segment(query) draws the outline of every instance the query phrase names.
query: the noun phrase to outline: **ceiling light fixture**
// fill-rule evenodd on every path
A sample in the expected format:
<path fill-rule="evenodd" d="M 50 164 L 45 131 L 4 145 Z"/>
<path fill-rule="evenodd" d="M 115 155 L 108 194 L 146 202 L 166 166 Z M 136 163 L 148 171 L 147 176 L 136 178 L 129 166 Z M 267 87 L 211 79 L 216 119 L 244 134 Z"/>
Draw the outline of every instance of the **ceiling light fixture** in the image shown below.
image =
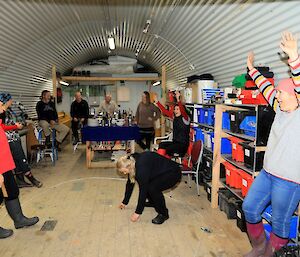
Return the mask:
<path fill-rule="evenodd" d="M 60 84 L 67 86 L 69 86 L 69 83 L 68 83 L 64 81 L 60 81 Z"/>
<path fill-rule="evenodd" d="M 108 37 L 108 45 L 111 50 L 114 50 L 115 48 L 115 41 L 113 37 Z"/>
<path fill-rule="evenodd" d="M 161 83 L 162 82 L 158 81 L 152 84 L 154 87 L 160 85 Z"/>
<path fill-rule="evenodd" d="M 143 30 L 143 33 L 146 34 L 148 33 L 150 25 L 151 25 L 151 20 L 149 20 L 151 19 L 147 20 Z"/>

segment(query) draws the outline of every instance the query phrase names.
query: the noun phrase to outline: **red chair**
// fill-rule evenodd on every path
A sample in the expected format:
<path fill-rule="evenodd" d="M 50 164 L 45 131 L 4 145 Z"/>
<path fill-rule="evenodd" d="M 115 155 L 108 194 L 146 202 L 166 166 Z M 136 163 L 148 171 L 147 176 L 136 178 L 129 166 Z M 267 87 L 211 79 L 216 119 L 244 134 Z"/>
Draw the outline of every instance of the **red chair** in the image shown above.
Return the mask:
<path fill-rule="evenodd" d="M 191 175 L 195 175 L 196 179 L 196 185 L 198 197 L 200 195 L 199 188 L 199 171 L 203 153 L 203 142 L 200 140 L 197 141 L 193 142 L 191 153 L 191 154 L 188 165 L 183 165 L 181 169 L 182 174 L 187 175 L 188 175 L 188 179 L 189 187 L 191 187 Z"/>

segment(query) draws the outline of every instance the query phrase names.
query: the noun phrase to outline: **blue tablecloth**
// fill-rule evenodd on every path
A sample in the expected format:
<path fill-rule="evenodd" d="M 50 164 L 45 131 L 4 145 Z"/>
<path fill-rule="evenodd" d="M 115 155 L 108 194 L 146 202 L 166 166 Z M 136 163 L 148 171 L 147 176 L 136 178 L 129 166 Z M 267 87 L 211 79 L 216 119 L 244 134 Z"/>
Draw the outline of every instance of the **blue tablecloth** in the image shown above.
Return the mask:
<path fill-rule="evenodd" d="M 118 126 L 104 127 L 98 126 L 100 127 L 92 127 L 86 126 L 82 128 L 82 140 L 83 142 L 90 141 L 110 141 L 125 140 L 123 141 L 130 140 L 136 140 L 140 138 L 139 128 L 136 126 L 124 126 L 120 127 Z"/>

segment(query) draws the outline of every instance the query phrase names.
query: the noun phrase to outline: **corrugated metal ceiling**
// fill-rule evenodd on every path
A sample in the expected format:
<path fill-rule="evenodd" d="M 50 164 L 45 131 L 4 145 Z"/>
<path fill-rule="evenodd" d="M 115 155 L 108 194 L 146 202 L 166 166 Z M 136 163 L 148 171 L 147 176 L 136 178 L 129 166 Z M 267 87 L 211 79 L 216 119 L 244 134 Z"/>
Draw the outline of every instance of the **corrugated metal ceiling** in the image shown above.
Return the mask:
<path fill-rule="evenodd" d="M 107 36 L 112 35 L 116 41 L 116 49 L 111 54 L 133 57 L 137 49 L 140 49 L 139 61 L 149 64 L 159 72 L 163 64 L 167 64 L 168 85 L 172 86 L 184 83 L 185 79 L 188 75 L 207 72 L 211 72 L 222 86 L 229 85 L 234 75 L 244 71 L 246 54 L 248 50 L 255 49 L 260 61 L 266 61 L 283 76 L 287 69 L 283 66 L 276 54 L 281 31 L 288 28 L 297 33 L 300 23 L 300 13 L 299 1 L 247 1 L 155 0 L 144 1 L 132 0 L 127 1 L 89 0 L 70 0 L 66 1 L 58 0 L 0 0 L 0 90 L 9 91 L 16 95 L 21 95 L 29 97 L 38 96 L 43 89 L 47 88 L 51 89 L 51 68 L 54 63 L 60 72 L 64 73 L 73 67 L 98 57 L 102 58 L 108 56 Z M 142 33 L 147 19 L 151 19 L 151 24 L 148 35 Z M 190 62 L 197 68 L 193 71 L 189 69 Z M 155 38 L 152 34 L 157 34 L 163 38 Z M 171 44 L 180 49 L 184 56 L 175 48 Z"/>

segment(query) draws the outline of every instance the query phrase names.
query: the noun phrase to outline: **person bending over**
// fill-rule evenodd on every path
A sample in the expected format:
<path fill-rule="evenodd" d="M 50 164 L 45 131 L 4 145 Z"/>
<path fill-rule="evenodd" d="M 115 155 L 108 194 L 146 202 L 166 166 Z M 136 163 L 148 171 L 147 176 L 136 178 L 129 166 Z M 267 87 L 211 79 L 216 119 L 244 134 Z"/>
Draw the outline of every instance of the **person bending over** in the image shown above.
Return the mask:
<path fill-rule="evenodd" d="M 190 124 L 191 120 L 189 116 L 186 111 L 185 107 L 180 100 L 180 92 L 176 91 L 175 95 L 176 95 L 177 104 L 175 104 L 174 108 L 174 112 L 168 111 L 157 99 L 157 95 L 154 96 L 154 102 L 159 108 L 163 114 L 173 119 L 173 137 L 172 141 L 168 142 L 161 142 L 159 145 L 158 153 L 167 157 L 174 155 L 175 152 L 183 156 L 187 151 L 189 144 L 190 138 L 189 133 L 190 135 Z"/>
<path fill-rule="evenodd" d="M 269 257 L 273 256 L 274 252 L 278 250 L 288 242 L 291 218 L 300 200 L 300 156 L 299 152 L 300 146 L 299 130 L 300 124 L 300 108 L 298 108 L 298 100 L 296 94 L 300 93 L 300 61 L 297 48 L 297 41 L 291 33 L 286 32 L 282 35 L 281 48 L 289 57 L 289 63 L 292 73 L 292 79 L 287 79 L 281 80 L 276 88 L 263 76 L 254 67 L 254 54 L 249 52 L 247 63 L 250 75 L 276 113 L 274 121 L 271 128 L 265 154 L 263 168 L 255 179 L 243 203 L 243 209 L 247 224 L 247 232 L 253 248 L 245 257 L 256 257 L 260 256 Z M 272 209 L 272 230 L 269 242 L 267 242 L 261 215 L 264 210 L 271 203 Z"/>
<path fill-rule="evenodd" d="M 15 228 L 17 229 L 25 227 L 34 225 L 39 221 L 39 217 L 28 218 L 24 216 L 22 210 L 19 199 L 19 190 L 14 178 L 12 170 L 16 168 L 11 154 L 9 145 L 7 140 L 6 135 L 1 125 L 0 127 L 0 182 L 0 205 L 5 200 L 5 205 L 8 213 L 14 222 Z M 13 234 L 12 230 L 0 227 L 0 239 L 9 237 Z M 5 109 L 2 101 L 0 98 L 0 113 L 2 113 Z M 0 126 L 2 122 L 0 118 Z"/>
<path fill-rule="evenodd" d="M 138 221 L 139 217 L 143 212 L 147 197 L 151 201 L 155 209 L 158 214 L 152 221 L 153 224 L 161 224 L 169 218 L 169 214 L 167 209 L 163 192 L 164 191 L 173 187 L 181 180 L 181 171 L 179 165 L 175 162 L 164 157 L 154 152 L 144 152 L 139 154 L 134 154 L 130 156 L 122 156 L 117 162 L 117 169 L 120 173 L 129 175 L 126 185 L 125 195 L 122 202 L 119 206 L 120 209 L 124 209 L 129 202 L 134 186 L 135 182 L 137 182 L 139 186 L 139 192 L 138 203 L 135 212 L 131 216 L 131 221 L 134 222 Z"/>
<path fill-rule="evenodd" d="M 63 124 L 59 124 L 58 119 L 58 115 L 55 107 L 55 103 L 51 101 L 51 96 L 50 91 L 46 90 L 43 90 L 41 96 L 41 101 L 38 102 L 36 106 L 37 116 L 38 114 L 39 126 L 42 128 L 46 138 L 45 144 L 49 147 L 51 147 L 50 139 L 51 133 L 50 127 L 55 129 L 57 133 L 56 140 L 56 142 L 57 146 L 62 143 L 66 136 L 69 132 L 69 128 L 65 125 Z"/>
<path fill-rule="evenodd" d="M 0 119 L 3 121 L 1 125 L 5 132 L 9 143 L 10 148 L 16 167 L 14 170 L 17 184 L 19 188 L 33 186 L 40 188 L 43 184 L 34 177 L 32 173 L 27 159 L 23 150 L 20 137 L 18 131 L 24 127 L 21 123 L 14 122 L 14 118 L 12 110 L 10 108 L 13 102 L 12 97 L 9 93 L 1 93 L 0 98 L 4 106 L 5 111 L 0 115 Z M 32 183 L 30 184 L 25 181 L 24 176 Z"/>
<path fill-rule="evenodd" d="M 88 120 L 89 114 L 89 107 L 87 101 L 85 101 L 82 97 L 81 92 L 76 92 L 75 95 L 75 99 L 72 103 L 71 105 L 71 109 L 70 113 L 72 118 L 72 124 L 71 126 L 74 139 L 73 144 L 76 145 L 79 141 L 78 128 L 79 130 L 79 124 L 86 125 Z"/>

